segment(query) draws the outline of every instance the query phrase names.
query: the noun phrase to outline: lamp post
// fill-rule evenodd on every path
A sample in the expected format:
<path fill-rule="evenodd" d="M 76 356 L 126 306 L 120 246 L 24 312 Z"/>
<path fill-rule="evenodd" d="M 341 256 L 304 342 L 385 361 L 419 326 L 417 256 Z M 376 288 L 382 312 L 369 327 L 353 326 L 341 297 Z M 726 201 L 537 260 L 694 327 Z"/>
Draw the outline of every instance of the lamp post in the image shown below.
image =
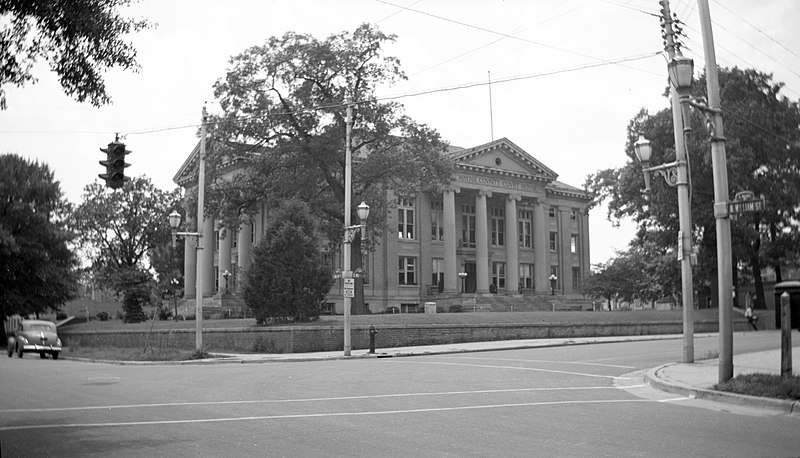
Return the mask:
<path fill-rule="evenodd" d="M 554 293 L 556 286 L 557 281 L 557 277 L 555 274 L 551 274 L 549 278 L 551 285 L 551 295 L 554 295 Z"/>
<path fill-rule="evenodd" d="M 181 214 L 174 210 L 168 217 L 168 219 L 172 232 L 172 244 L 174 249 L 176 246 L 176 238 L 179 236 L 188 238 L 190 242 L 196 249 L 196 256 L 197 260 L 196 265 L 196 342 L 196 350 L 202 351 L 202 276 L 203 272 L 202 263 L 200 259 L 202 246 L 201 247 L 202 233 L 200 230 L 197 232 L 178 232 L 181 222 Z M 177 309 L 176 311 L 176 319 L 177 317 Z"/>
<path fill-rule="evenodd" d="M 363 201 L 357 208 L 357 214 L 361 222 L 359 225 L 349 225 L 349 211 L 346 210 L 345 217 L 344 239 L 343 243 L 344 247 L 344 268 L 341 275 L 344 283 L 343 299 L 344 315 L 344 356 L 351 356 L 351 326 L 350 319 L 352 300 L 354 296 L 355 276 L 352 270 L 351 249 L 352 241 L 357 233 L 361 233 L 362 244 L 364 243 L 366 222 L 369 214 L 369 206 Z M 346 191 L 346 201 L 349 201 L 350 188 L 348 187 Z"/>
<path fill-rule="evenodd" d="M 462 287 L 461 292 L 463 293 L 467 292 L 465 290 L 465 280 L 468 274 L 464 271 L 465 272 L 460 272 L 457 274 L 458 276 L 461 280 Z"/>
<path fill-rule="evenodd" d="M 225 270 L 222 274 L 225 280 L 225 292 L 227 295 L 229 291 L 228 282 L 229 278 L 232 274 L 227 270 Z"/>
<path fill-rule="evenodd" d="M 685 144 L 685 134 L 691 129 L 688 125 L 688 113 L 689 91 L 691 87 L 693 75 L 693 61 L 677 53 L 668 2 L 662 1 L 663 22 L 665 29 L 664 33 L 669 60 L 668 67 L 674 131 L 675 155 L 676 161 L 652 167 L 649 166 L 651 151 L 650 142 L 642 137 L 633 145 L 638 159 L 642 163 L 646 189 L 650 191 L 649 174 L 661 175 L 670 186 L 677 187 L 679 222 L 677 257 L 681 264 L 681 284 L 683 324 L 683 363 L 694 363 L 693 331 L 694 327 L 692 268 L 692 231 L 688 163 L 688 156 Z"/>

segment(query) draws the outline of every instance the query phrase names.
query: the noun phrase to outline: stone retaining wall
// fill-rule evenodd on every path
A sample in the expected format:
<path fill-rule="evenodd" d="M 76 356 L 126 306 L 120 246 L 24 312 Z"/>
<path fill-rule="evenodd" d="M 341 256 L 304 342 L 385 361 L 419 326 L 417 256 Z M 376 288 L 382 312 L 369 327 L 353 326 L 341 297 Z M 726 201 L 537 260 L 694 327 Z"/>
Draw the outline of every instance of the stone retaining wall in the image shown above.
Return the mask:
<path fill-rule="evenodd" d="M 639 322 L 638 323 L 546 324 L 432 325 L 377 325 L 376 348 L 504 340 L 640 335 L 682 334 L 682 325 L 681 321 L 669 322 Z M 203 331 L 203 344 L 208 351 L 271 353 L 298 353 L 343 350 L 343 330 L 341 326 L 275 326 L 222 329 L 207 329 Z M 93 331 L 79 331 L 61 330 L 59 334 L 66 346 L 103 347 L 143 348 L 149 333 L 145 330 Z M 176 329 L 172 330 L 153 330 L 149 337 L 148 346 L 192 350 L 195 346 L 195 329 Z M 356 349 L 369 349 L 369 326 L 353 326 L 351 334 L 351 348 Z M 715 322 L 695 322 L 695 333 L 717 332 L 719 325 Z M 748 330 L 747 321 L 736 319 L 734 323 L 734 331 Z"/>

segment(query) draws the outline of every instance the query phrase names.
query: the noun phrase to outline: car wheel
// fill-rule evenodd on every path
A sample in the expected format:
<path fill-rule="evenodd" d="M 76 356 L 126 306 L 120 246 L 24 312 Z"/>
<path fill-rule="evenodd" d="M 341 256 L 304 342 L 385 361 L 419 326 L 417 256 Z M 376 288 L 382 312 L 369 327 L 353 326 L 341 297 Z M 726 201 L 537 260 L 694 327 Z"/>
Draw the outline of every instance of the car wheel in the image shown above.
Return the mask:
<path fill-rule="evenodd" d="M 59 352 L 54 352 L 52 353 L 52 357 L 54 360 L 58 360 L 59 356 Z"/>
<path fill-rule="evenodd" d="M 41 359 L 45 359 L 46 357 L 46 353 L 44 352 L 40 352 L 40 357 Z"/>

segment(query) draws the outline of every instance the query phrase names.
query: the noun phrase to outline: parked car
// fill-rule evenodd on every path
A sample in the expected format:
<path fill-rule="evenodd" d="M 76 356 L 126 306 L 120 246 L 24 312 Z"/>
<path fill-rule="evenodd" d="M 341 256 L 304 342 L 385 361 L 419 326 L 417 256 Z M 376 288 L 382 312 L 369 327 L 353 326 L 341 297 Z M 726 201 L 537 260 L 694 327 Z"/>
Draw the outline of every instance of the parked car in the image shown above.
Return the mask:
<path fill-rule="evenodd" d="M 19 358 L 23 358 L 24 352 L 35 352 L 39 353 L 41 358 L 45 358 L 48 353 L 57 360 L 62 350 L 62 343 L 58 336 L 56 326 L 53 322 L 42 320 L 30 320 L 24 319 L 19 321 L 17 325 L 8 336 L 8 346 L 7 350 L 9 358 L 16 352 Z"/>

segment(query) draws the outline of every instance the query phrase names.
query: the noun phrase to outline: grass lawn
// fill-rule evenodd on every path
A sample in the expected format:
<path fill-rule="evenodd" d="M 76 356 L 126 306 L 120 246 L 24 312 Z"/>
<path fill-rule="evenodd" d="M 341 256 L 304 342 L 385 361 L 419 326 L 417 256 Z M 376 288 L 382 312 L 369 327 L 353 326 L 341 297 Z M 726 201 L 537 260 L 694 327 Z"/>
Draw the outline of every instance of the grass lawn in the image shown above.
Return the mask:
<path fill-rule="evenodd" d="M 732 379 L 722 383 L 714 385 L 713 389 L 715 390 L 747 395 L 771 398 L 793 400 L 800 400 L 800 376 L 794 375 L 784 378 L 777 374 L 773 374 L 753 373 L 755 374 L 745 374 L 737 376 Z"/>

